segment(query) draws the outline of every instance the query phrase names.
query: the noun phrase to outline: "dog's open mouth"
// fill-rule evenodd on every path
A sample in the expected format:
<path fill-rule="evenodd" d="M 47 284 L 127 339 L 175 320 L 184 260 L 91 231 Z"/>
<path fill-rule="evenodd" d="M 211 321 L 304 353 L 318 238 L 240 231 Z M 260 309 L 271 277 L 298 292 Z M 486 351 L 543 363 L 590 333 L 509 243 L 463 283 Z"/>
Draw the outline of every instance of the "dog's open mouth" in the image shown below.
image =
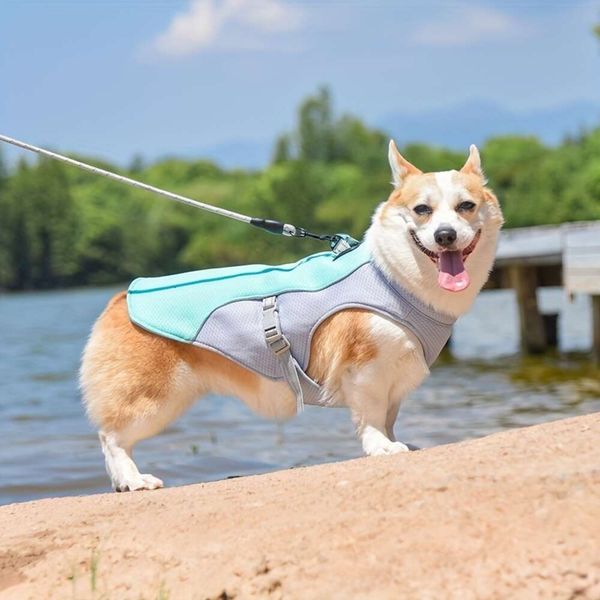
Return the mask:
<path fill-rule="evenodd" d="M 449 291 L 458 292 L 467 288 L 470 283 L 470 277 L 464 266 L 464 262 L 467 258 L 474 250 L 481 236 L 481 230 L 477 231 L 471 243 L 465 248 L 461 250 L 446 250 L 439 253 L 435 253 L 424 246 L 415 232 L 411 230 L 411 236 L 417 247 L 435 263 L 438 269 L 438 284 L 444 289 Z"/>

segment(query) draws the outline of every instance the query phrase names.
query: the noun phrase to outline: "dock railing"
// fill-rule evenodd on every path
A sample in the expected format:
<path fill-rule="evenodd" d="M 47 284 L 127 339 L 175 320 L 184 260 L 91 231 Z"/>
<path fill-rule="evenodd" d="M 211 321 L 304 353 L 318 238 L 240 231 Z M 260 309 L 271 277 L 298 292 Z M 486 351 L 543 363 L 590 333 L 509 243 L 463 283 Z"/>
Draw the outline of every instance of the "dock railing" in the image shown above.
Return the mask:
<path fill-rule="evenodd" d="M 545 315 L 540 312 L 536 289 L 546 286 L 561 286 L 570 294 L 586 294 L 591 296 L 592 312 L 592 351 L 595 360 L 600 363 L 600 221 L 588 222 L 566 223 L 560 225 L 538 226 L 504 230 L 501 235 L 494 269 L 486 288 L 511 288 L 515 290 L 519 311 L 521 347 L 525 353 L 542 353 L 557 342 L 557 315 Z"/>

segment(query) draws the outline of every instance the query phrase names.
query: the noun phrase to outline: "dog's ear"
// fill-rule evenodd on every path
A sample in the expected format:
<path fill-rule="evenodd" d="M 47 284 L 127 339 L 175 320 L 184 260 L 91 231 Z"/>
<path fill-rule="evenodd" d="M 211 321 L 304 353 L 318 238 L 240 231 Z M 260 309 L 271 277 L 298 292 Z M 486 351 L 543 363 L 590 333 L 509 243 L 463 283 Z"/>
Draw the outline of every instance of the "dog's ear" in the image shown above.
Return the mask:
<path fill-rule="evenodd" d="M 421 174 L 422 172 L 403 157 L 398 150 L 393 139 L 389 143 L 388 157 L 393 179 L 392 184 L 397 188 L 401 187 L 402 184 L 405 177 L 411 174 Z"/>
<path fill-rule="evenodd" d="M 461 171 L 463 173 L 472 174 L 484 178 L 484 174 L 481 165 L 481 161 L 479 152 L 476 146 L 472 144 L 469 149 L 469 156 Z"/>

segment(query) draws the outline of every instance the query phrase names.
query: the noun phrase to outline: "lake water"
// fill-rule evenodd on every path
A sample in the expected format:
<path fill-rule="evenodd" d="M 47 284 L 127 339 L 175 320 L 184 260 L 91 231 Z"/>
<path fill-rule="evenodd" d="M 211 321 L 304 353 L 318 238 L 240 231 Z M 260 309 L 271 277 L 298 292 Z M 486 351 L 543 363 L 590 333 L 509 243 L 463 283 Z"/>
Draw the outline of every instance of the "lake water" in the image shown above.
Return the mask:
<path fill-rule="evenodd" d="M 543 310 L 560 313 L 561 354 L 535 359 L 519 358 L 516 307 L 511 290 L 483 292 L 471 313 L 456 323 L 452 355 L 439 360 L 425 384 L 413 394 L 401 410 L 396 427 L 398 439 L 423 447 L 462 440 L 506 429 L 600 410 L 600 376 L 589 364 L 586 354 L 576 353 L 590 347 L 590 299 L 580 296 L 570 304 L 561 290 L 544 289 L 540 297 Z M 96 434 L 87 421 L 81 405 L 77 382 L 78 360 L 90 327 L 115 289 L 90 289 L 0 296 L 0 504 L 45 497 L 110 491 Z M 171 486 L 358 457 L 361 453 L 346 409 L 309 408 L 301 417 L 281 425 L 254 416 L 242 403 L 230 398 L 212 397 L 203 399 L 163 434 L 138 445 L 135 456 L 142 472 L 151 472 Z"/>

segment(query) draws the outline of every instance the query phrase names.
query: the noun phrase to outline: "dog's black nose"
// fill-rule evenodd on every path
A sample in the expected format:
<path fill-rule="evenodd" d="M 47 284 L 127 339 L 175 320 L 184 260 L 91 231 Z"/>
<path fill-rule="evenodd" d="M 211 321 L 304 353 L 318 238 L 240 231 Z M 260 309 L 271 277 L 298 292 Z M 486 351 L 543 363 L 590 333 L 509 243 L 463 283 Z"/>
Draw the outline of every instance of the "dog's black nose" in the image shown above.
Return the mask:
<path fill-rule="evenodd" d="M 437 244 L 443 247 L 447 247 L 452 245 L 457 239 L 457 234 L 455 230 L 451 227 L 447 225 L 442 225 L 434 232 L 434 238 Z"/>

